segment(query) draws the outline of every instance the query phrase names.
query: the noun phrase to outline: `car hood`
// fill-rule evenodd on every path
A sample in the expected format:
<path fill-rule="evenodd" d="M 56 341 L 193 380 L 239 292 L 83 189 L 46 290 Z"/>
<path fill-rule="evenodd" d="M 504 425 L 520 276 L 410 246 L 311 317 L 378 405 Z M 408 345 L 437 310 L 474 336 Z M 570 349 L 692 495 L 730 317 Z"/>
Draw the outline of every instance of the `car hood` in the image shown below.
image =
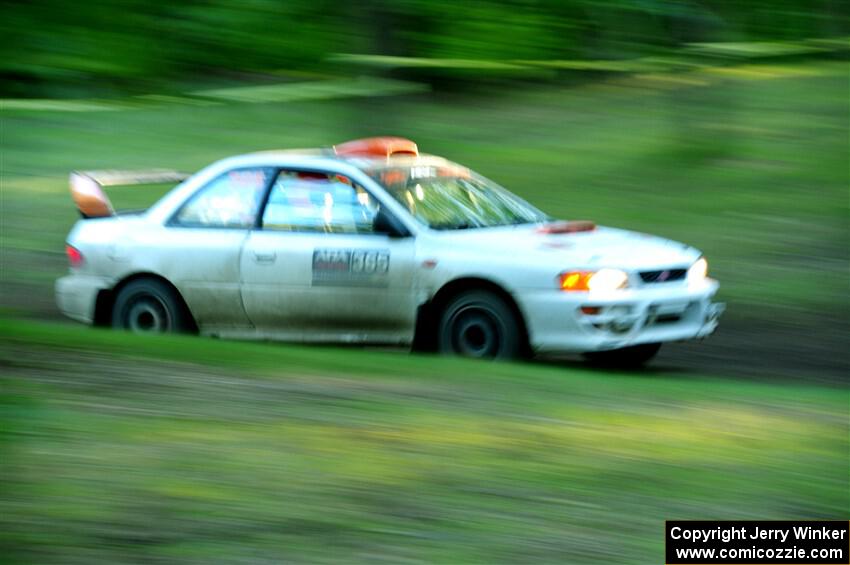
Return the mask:
<path fill-rule="evenodd" d="M 439 238 L 459 252 L 463 250 L 484 254 L 497 254 L 517 262 L 542 260 L 549 261 L 553 260 L 564 261 L 567 266 L 578 268 L 614 267 L 628 270 L 688 266 L 700 256 L 700 252 L 691 246 L 671 240 L 643 233 L 609 227 L 599 226 L 594 230 L 574 233 L 543 233 L 538 225 L 512 226 L 439 232 Z"/>

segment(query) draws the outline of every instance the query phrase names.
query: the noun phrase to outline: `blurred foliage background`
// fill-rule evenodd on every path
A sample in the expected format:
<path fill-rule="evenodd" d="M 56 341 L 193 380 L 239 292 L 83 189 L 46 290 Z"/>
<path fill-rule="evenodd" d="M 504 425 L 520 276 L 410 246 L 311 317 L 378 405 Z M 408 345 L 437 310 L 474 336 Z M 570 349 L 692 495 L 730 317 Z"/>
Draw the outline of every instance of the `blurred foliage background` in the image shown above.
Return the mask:
<path fill-rule="evenodd" d="M 349 4 L 326 0 L 195 0 L 173 3 L 132 0 L 101 0 L 70 5 L 57 0 L 3 1 L 0 65 L 0 95 L 28 96 L 98 94 L 162 89 L 186 81 L 209 80 L 211 76 L 284 70 L 291 72 L 327 72 L 331 53 L 488 62 L 540 60 L 551 61 L 593 61 L 630 59 L 669 53 L 671 49 L 702 42 L 795 41 L 839 37 L 848 33 L 850 5 L 840 0 L 480 0 L 472 2 L 441 0 L 369 0 Z M 452 65 L 444 64 L 419 73 L 440 82 Z"/>

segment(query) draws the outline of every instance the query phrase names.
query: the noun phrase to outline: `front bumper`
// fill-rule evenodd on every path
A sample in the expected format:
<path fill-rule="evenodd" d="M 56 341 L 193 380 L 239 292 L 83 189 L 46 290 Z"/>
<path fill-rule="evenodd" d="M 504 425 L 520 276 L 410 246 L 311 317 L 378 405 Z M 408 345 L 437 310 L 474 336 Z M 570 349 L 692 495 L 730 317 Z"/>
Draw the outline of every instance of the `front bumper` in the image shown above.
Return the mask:
<path fill-rule="evenodd" d="M 97 297 L 99 292 L 104 289 L 110 288 L 110 282 L 107 278 L 73 273 L 56 280 L 55 287 L 56 303 L 61 312 L 72 319 L 89 324 L 93 322 Z"/>
<path fill-rule="evenodd" d="M 516 297 L 525 315 L 532 350 L 539 353 L 576 353 L 608 350 L 646 343 L 656 343 L 696 339 L 708 336 L 717 328 L 720 316 L 726 308 L 724 304 L 711 302 L 718 288 L 718 283 L 710 278 L 697 285 L 682 283 L 662 283 L 629 290 L 618 291 L 602 296 L 595 296 L 589 293 L 573 293 L 545 290 L 521 294 Z M 582 312 L 582 307 L 589 308 L 588 313 Z"/>

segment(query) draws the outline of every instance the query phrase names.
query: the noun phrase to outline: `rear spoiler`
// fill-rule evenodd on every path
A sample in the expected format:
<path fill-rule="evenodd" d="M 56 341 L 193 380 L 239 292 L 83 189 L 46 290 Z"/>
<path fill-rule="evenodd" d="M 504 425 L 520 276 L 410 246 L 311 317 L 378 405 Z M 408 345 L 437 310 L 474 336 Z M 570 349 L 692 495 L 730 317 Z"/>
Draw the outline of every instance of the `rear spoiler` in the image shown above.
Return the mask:
<path fill-rule="evenodd" d="M 70 174 L 69 180 L 71 196 L 83 218 L 94 218 L 114 216 L 115 211 L 109 199 L 103 191 L 103 187 L 157 184 L 176 182 L 181 182 L 191 175 L 167 169 L 150 169 L 133 171 L 113 170 L 89 171 L 75 171 Z"/>

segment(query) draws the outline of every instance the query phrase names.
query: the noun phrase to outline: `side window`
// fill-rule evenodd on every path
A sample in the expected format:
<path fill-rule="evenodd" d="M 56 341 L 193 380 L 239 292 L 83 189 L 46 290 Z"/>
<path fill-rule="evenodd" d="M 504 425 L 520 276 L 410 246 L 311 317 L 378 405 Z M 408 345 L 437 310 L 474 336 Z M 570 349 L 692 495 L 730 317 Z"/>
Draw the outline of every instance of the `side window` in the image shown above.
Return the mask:
<path fill-rule="evenodd" d="M 267 169 L 237 169 L 223 173 L 193 195 L 177 214 L 176 223 L 185 226 L 220 227 L 236 227 L 249 228 L 254 225 L 259 207 L 271 170 Z"/>
<path fill-rule="evenodd" d="M 264 229 L 295 232 L 354 233 L 372 233 L 374 216 L 377 210 L 377 203 L 370 194 L 347 178 L 337 175 L 321 173 L 288 171 L 281 171 L 272 186 L 263 216 L 262 223 Z"/>

